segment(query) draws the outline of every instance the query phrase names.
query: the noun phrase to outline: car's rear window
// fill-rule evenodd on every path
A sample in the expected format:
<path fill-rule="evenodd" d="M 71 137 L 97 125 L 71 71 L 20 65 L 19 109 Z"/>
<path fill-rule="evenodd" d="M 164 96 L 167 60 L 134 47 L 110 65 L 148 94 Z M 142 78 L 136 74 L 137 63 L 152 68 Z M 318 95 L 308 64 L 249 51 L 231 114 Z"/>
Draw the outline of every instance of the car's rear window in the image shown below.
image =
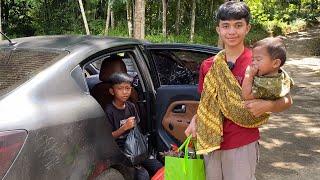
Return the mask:
<path fill-rule="evenodd" d="M 37 50 L 31 49 L 33 50 L 27 49 L 17 49 L 13 50 L 13 49 L 6 48 L 4 49 L 0 49 L 0 95 L 2 95 L 13 89 L 15 87 L 20 85 L 28 80 L 43 69 L 49 66 L 49 65 L 67 55 L 66 51 Z"/>

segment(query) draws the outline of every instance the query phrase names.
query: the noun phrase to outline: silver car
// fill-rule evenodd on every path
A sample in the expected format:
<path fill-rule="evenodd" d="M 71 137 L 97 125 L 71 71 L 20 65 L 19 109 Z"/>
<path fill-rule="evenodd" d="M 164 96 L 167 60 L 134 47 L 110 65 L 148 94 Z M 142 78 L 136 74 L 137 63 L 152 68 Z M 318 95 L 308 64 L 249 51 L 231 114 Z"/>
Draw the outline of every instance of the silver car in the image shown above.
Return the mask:
<path fill-rule="evenodd" d="M 185 137 L 183 133 L 196 109 L 199 99 L 197 91 L 197 73 L 201 61 L 217 53 L 219 49 L 207 46 L 176 44 L 155 44 L 129 39 L 87 36 L 44 36 L 13 39 L 11 44 L 8 40 L 1 41 L 0 48 L 0 179 L 91 179 L 100 177 L 115 179 L 131 179 L 130 164 L 125 156 L 119 150 L 111 134 L 111 127 L 105 120 L 104 106 L 108 101 L 104 90 L 97 94 L 94 88 L 99 84 L 107 83 L 101 77 L 100 67 L 102 62 L 115 54 L 121 57 L 125 64 L 127 73 L 134 77 L 135 98 L 132 99 L 139 111 L 141 121 L 140 126 L 144 134 L 148 135 L 150 153 L 155 157 L 161 159 L 157 152 L 168 150 L 172 144 L 179 144 Z"/>

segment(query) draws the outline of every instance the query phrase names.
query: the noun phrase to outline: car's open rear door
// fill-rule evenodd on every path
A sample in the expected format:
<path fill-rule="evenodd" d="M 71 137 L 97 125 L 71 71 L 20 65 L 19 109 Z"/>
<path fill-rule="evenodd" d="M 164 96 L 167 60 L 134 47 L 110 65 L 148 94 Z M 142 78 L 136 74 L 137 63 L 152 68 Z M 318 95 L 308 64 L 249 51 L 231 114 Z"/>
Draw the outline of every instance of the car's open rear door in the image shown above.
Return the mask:
<path fill-rule="evenodd" d="M 215 47 L 183 44 L 149 44 L 145 46 L 148 50 L 150 59 L 152 59 L 152 64 L 157 72 L 159 82 L 159 86 L 156 89 L 155 117 L 156 121 L 155 127 L 157 132 L 157 145 L 158 151 L 166 151 L 170 148 L 171 144 L 179 145 L 186 137 L 184 133 L 192 118 L 196 113 L 200 98 L 198 91 L 197 93 L 198 83 L 198 74 L 201 62 L 211 57 L 218 53 L 219 49 Z"/>
<path fill-rule="evenodd" d="M 181 142 L 183 142 L 186 137 L 184 133 L 185 130 L 189 124 L 193 116 L 196 112 L 198 106 L 199 100 L 199 96 L 197 92 L 197 86 L 193 85 L 170 85 L 166 86 L 162 86 L 157 90 L 156 105 L 156 109 L 157 129 L 160 142 L 159 146 L 163 150 L 171 146 L 169 144 L 178 144 Z"/>

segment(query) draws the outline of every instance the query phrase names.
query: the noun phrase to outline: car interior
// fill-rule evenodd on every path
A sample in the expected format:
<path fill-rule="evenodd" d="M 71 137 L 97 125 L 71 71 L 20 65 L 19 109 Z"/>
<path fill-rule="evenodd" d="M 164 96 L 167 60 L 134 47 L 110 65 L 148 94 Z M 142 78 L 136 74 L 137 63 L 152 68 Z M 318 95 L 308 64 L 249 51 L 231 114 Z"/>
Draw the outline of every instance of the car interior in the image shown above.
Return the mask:
<path fill-rule="evenodd" d="M 149 134 L 148 129 L 146 107 L 144 98 L 144 89 L 139 72 L 135 56 L 133 52 L 129 50 L 124 50 L 122 51 L 116 51 L 111 53 L 107 53 L 97 57 L 90 60 L 83 66 L 83 70 L 86 78 L 87 85 L 89 89 L 90 95 L 94 97 L 101 107 L 103 111 L 108 103 L 112 103 L 113 97 L 110 93 L 108 89 L 112 86 L 108 81 L 109 77 L 114 73 L 119 72 L 127 73 L 129 76 L 133 77 L 132 90 L 131 95 L 129 99 L 130 102 L 134 103 L 139 115 L 140 119 L 139 127 L 142 133 L 148 136 Z M 111 166 L 121 172 L 125 177 L 130 177 L 132 173 L 129 169 L 120 164 Z M 128 165 L 130 164 L 124 163 Z"/>
<path fill-rule="evenodd" d="M 109 57 L 108 57 L 103 60 L 101 65 L 100 67 L 99 78 L 100 82 L 94 85 L 90 91 L 92 96 L 98 101 L 102 108 L 106 107 L 107 104 L 112 102 L 112 96 L 109 92 L 109 88 L 111 88 L 111 86 L 109 82 L 108 84 L 108 80 L 111 75 L 116 72 L 120 72 L 127 73 L 127 69 L 125 64 L 122 60 L 122 56 L 113 55 Z M 133 88 L 129 101 L 136 103 L 138 99 L 138 95 L 136 90 L 134 89 Z"/>

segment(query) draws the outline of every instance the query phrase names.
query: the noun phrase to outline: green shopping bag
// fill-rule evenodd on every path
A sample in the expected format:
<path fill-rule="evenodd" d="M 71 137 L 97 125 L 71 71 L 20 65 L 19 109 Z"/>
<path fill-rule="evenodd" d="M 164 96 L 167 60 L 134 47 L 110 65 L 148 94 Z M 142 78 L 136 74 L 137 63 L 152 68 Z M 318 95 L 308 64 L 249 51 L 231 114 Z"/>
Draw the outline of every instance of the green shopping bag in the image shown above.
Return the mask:
<path fill-rule="evenodd" d="M 204 161 L 202 158 L 201 160 L 199 155 L 195 156 L 198 158 L 194 159 L 190 159 L 188 155 L 188 146 L 190 142 L 192 136 L 190 135 L 179 148 L 179 152 L 180 151 L 184 148 L 185 156 L 182 158 L 179 157 L 165 156 L 165 180 L 205 180 L 205 170 Z"/>

